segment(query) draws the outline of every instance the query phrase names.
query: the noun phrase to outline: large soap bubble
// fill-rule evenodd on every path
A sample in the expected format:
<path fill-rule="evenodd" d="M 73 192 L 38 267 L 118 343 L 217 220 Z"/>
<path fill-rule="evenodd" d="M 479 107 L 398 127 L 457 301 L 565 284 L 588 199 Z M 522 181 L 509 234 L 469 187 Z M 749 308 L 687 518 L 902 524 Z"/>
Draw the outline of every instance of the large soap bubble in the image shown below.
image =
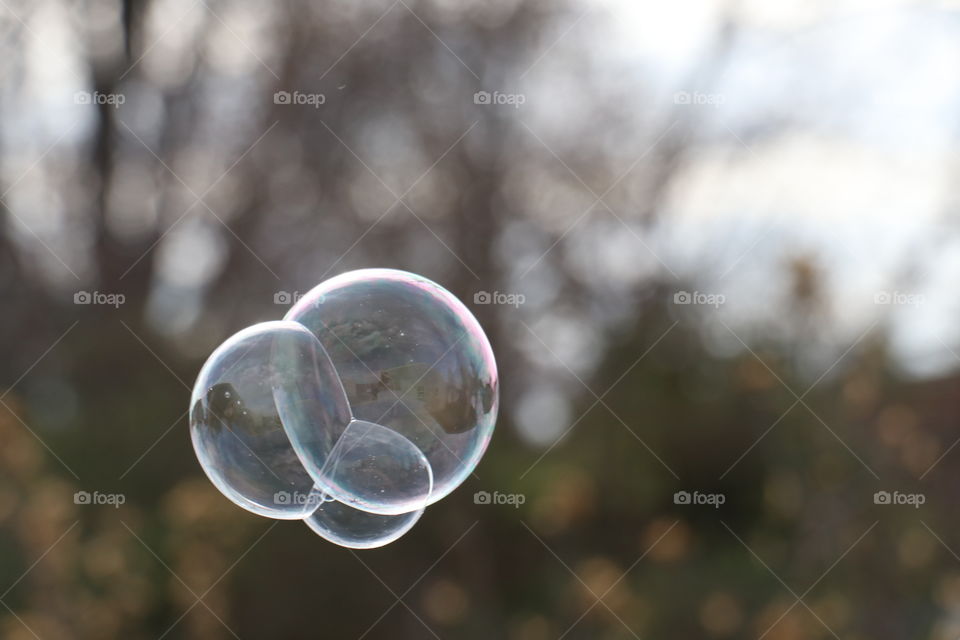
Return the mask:
<path fill-rule="evenodd" d="M 325 281 L 303 296 L 284 318 L 309 328 L 326 349 L 348 396 L 353 418 L 381 425 L 400 434 L 422 452 L 432 469 L 433 487 L 425 502 L 431 504 L 447 495 L 473 471 L 485 451 L 493 431 L 498 405 L 498 379 L 492 348 L 477 321 L 461 302 L 436 283 L 411 273 L 382 269 L 353 271 Z M 294 431 L 295 425 L 286 424 L 288 431 Z M 350 496 L 334 493 L 341 500 Z"/>

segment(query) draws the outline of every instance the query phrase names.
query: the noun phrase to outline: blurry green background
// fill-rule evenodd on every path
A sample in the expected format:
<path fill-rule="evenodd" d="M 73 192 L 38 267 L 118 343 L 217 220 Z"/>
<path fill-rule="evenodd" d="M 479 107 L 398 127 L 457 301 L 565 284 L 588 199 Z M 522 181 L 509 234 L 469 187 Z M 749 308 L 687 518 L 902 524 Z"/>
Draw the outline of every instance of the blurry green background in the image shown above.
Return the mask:
<path fill-rule="evenodd" d="M 281 0 L 0 0 L 0 635 L 4 638 L 504 638 L 509 640 L 737 638 L 954 639 L 960 636 L 960 518 L 957 514 L 960 233 L 957 226 L 960 17 L 957 2 L 518 0 Z M 354 552 L 328 544 L 299 523 L 266 521 L 243 511 L 215 492 L 192 455 L 186 419 L 190 386 L 208 353 L 240 327 L 281 317 L 292 301 L 328 276 L 373 266 L 407 269 L 438 281 L 466 302 L 489 333 L 501 373 L 501 414 L 492 444 L 473 477 L 427 513 L 406 537 L 381 550 Z M 480 491 L 510 495 L 521 505 L 476 503 Z M 76 492 L 108 494 L 124 504 L 82 504 Z"/>

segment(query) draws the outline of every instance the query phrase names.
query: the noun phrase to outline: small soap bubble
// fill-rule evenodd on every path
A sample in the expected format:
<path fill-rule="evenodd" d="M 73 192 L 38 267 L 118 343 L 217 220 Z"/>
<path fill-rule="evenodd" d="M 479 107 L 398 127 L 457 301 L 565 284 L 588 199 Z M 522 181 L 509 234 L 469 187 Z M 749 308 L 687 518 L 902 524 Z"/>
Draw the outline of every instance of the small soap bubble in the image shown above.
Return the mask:
<path fill-rule="evenodd" d="M 432 487 L 432 470 L 424 454 L 402 435 L 384 426 L 360 420 L 352 420 L 342 434 L 337 443 L 319 468 L 306 459 L 307 470 L 318 469 L 313 475 L 317 485 L 336 498 L 350 506 L 372 513 L 394 515 L 406 513 L 423 508 L 430 496 Z"/>

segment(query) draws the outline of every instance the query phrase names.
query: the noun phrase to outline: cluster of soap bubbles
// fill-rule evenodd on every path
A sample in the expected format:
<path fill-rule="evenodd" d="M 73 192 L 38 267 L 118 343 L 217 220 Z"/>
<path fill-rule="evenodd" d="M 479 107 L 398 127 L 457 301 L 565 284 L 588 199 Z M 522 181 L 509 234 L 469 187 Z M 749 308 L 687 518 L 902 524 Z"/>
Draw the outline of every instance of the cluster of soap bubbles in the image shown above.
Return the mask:
<path fill-rule="evenodd" d="M 276 519 L 302 519 L 321 537 L 348 548 L 374 548 L 396 540 L 414 526 L 426 507 L 446 496 L 472 472 L 486 449 L 493 432 L 498 405 L 498 378 L 491 346 L 475 318 L 457 298 L 431 280 L 402 271 L 373 269 L 349 272 L 323 282 L 301 298 L 280 321 L 259 323 L 234 334 L 214 351 L 200 371 L 191 397 L 190 430 L 195 453 L 210 480 L 229 500 L 254 513 Z"/>

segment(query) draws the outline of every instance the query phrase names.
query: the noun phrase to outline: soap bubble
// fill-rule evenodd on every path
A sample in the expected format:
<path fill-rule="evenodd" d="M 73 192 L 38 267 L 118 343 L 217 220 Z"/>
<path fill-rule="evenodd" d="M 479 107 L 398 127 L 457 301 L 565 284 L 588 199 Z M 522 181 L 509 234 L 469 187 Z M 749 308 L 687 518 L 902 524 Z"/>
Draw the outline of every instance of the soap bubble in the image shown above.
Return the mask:
<path fill-rule="evenodd" d="M 312 530 L 324 539 L 344 547 L 359 549 L 369 549 L 383 546 L 396 540 L 412 528 L 424 512 L 422 508 L 408 513 L 396 515 L 384 515 L 371 513 L 353 508 L 324 495 L 321 505 L 304 521 Z"/>
<path fill-rule="evenodd" d="M 315 456 L 319 448 L 309 446 L 310 434 L 317 430 L 307 423 L 297 423 L 307 431 L 306 444 L 300 440 L 300 429 L 287 426 L 292 444 L 319 487 L 330 495 L 351 506 L 368 512 L 386 515 L 404 514 L 422 508 L 430 495 L 432 486 L 432 470 L 423 453 L 402 435 L 384 426 L 361 420 L 352 420 L 340 435 L 333 449 L 327 455 Z"/>
<path fill-rule="evenodd" d="M 491 438 L 498 406 L 498 378 L 492 349 L 478 322 L 462 303 L 440 286 L 420 276 L 396 270 L 373 269 L 349 272 L 323 282 L 301 298 L 285 316 L 285 320 L 298 322 L 314 333 L 327 352 L 341 380 L 355 419 L 383 426 L 399 434 L 422 452 L 432 470 L 433 482 L 430 494 L 418 496 L 429 505 L 449 494 L 475 469 Z M 317 484 L 329 485 L 336 499 L 362 505 L 367 511 L 394 512 L 394 508 L 417 503 L 408 486 L 387 486 L 375 501 L 354 494 L 349 482 L 337 483 L 323 477 L 323 465 L 307 465 L 322 471 Z M 296 431 L 296 425 L 286 424 L 288 431 Z"/>
<path fill-rule="evenodd" d="M 375 548 L 396 540 L 414 525 L 426 507 L 450 493 L 476 467 L 492 436 L 498 405 L 498 379 L 492 350 L 480 326 L 467 309 L 445 289 L 417 275 L 391 270 L 365 270 L 348 273 L 324 282 L 301 299 L 283 321 L 260 323 L 235 334 L 213 352 L 201 369 L 191 396 L 190 429 L 194 449 L 205 473 L 227 498 L 252 513 L 278 519 L 302 519 L 323 538 L 350 548 Z"/>
<path fill-rule="evenodd" d="M 329 452 L 350 420 L 349 406 L 338 379 L 322 347 L 311 333 L 296 323 L 279 321 L 258 324 L 237 333 L 217 348 L 202 367 L 191 396 L 190 428 L 194 449 L 203 469 L 216 487 L 229 499 L 253 513 L 278 519 L 299 519 L 308 515 L 314 506 L 308 498 L 314 487 L 314 482 L 301 463 L 284 429 L 281 414 L 289 421 L 310 420 L 317 432 L 330 435 L 316 445 Z M 283 412 L 276 405 L 275 393 L 283 388 Z M 311 377 L 303 377 L 302 371 L 312 371 Z"/>

